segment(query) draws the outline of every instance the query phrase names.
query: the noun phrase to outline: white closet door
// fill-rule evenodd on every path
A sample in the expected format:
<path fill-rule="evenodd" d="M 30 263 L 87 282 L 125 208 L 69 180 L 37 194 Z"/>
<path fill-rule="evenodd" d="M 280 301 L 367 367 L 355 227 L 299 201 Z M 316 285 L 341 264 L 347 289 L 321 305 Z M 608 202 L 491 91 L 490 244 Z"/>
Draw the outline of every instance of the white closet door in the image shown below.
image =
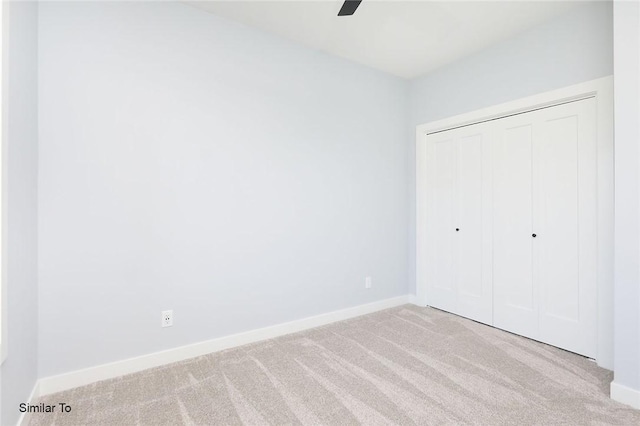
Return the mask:
<path fill-rule="evenodd" d="M 595 99 L 588 99 L 538 111 L 540 135 L 535 144 L 534 167 L 537 171 L 537 191 L 534 195 L 535 214 L 534 231 L 537 235 L 534 245 L 538 261 L 537 270 L 540 304 L 539 328 L 542 341 L 594 358 L 596 354 L 596 337 L 597 216 L 597 171 Z"/>
<path fill-rule="evenodd" d="M 457 313 L 457 298 L 454 277 L 454 249 L 453 245 L 455 186 L 455 159 L 456 144 L 452 135 L 441 133 L 428 138 L 428 157 L 429 182 L 428 200 L 429 210 L 427 225 L 427 234 L 430 241 L 428 255 L 431 260 L 428 270 L 429 296 L 429 305 L 451 312 Z"/>
<path fill-rule="evenodd" d="M 489 166 L 491 158 L 490 149 L 489 126 L 485 123 L 427 136 L 427 159 L 429 174 L 428 192 L 429 218 L 427 225 L 427 237 L 431 243 L 428 255 L 434 261 L 428 262 L 428 303 L 432 306 L 482 322 L 491 323 L 491 245 L 490 197 L 491 187 Z"/>
<path fill-rule="evenodd" d="M 493 257 L 494 325 L 505 330 L 538 339 L 538 299 L 533 276 L 533 174 L 532 155 L 535 130 L 535 113 L 529 113 L 506 118 L 496 121 L 497 133 L 494 148 L 494 172 L 493 176 L 494 188 L 494 212 L 493 216 L 494 242 Z"/>
<path fill-rule="evenodd" d="M 494 326 L 588 356 L 596 356 L 596 214 L 597 210 L 595 100 L 587 99 L 498 120 L 498 136 L 496 141 L 494 164 Z"/>

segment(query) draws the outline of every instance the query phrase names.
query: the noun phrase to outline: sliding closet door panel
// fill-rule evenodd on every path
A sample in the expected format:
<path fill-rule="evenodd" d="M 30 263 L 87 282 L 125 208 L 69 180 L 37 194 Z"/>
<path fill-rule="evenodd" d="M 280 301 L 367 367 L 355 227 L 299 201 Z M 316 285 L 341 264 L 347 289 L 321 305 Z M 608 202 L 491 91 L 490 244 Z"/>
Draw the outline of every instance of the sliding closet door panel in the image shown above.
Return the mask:
<path fill-rule="evenodd" d="M 554 345 L 589 356 L 595 356 L 596 294 L 597 228 L 596 224 L 597 200 L 595 117 L 595 100 L 589 99 L 541 111 L 541 137 L 536 142 L 537 152 L 535 166 L 538 171 L 538 186 L 535 228 L 539 235 L 535 249 L 538 254 L 538 275 L 540 294 L 540 332 L 543 340 Z"/>
<path fill-rule="evenodd" d="M 429 268 L 429 288 L 428 297 L 430 305 L 452 312 L 456 312 L 456 295 L 454 271 L 454 243 L 453 234 L 454 230 L 455 176 L 456 166 L 455 162 L 456 146 L 454 139 L 445 133 L 429 138 L 429 157 L 428 164 L 430 168 L 430 190 L 433 201 L 427 226 L 428 236 L 431 240 L 431 244 Z"/>
<path fill-rule="evenodd" d="M 490 248 L 487 244 L 486 238 L 490 236 L 490 222 L 484 219 L 491 213 L 486 210 L 490 202 L 490 187 L 485 184 L 491 178 L 486 169 L 490 166 L 490 138 L 489 133 L 490 125 L 485 123 L 457 130 L 460 136 L 457 140 L 457 202 L 456 241 L 457 253 L 456 257 L 457 271 L 458 311 L 460 315 L 488 324 L 492 324 L 492 306 Z"/>
<path fill-rule="evenodd" d="M 490 324 L 492 319 L 491 251 L 490 204 L 490 169 L 485 168 L 485 163 L 490 164 L 490 146 L 488 134 L 491 124 L 483 123 L 475 125 L 434 134 L 427 137 L 427 161 L 429 181 L 427 185 L 429 208 L 426 227 L 429 250 L 427 300 L 429 305 L 479 321 Z"/>
<path fill-rule="evenodd" d="M 494 238 L 493 274 L 494 290 L 494 326 L 535 338 L 538 330 L 537 293 L 534 283 L 533 270 L 532 228 L 533 216 L 532 188 L 533 184 L 532 156 L 534 132 L 534 123 L 531 116 L 521 115 L 500 120 L 494 151 L 494 218 L 493 222 Z"/>

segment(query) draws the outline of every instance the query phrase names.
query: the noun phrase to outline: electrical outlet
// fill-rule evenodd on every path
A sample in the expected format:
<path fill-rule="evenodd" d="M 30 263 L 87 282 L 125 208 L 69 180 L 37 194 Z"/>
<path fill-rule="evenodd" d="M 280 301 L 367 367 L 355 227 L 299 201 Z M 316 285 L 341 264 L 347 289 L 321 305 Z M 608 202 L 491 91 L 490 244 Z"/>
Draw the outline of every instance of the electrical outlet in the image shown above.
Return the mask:
<path fill-rule="evenodd" d="M 169 327 L 173 325 L 173 311 L 171 310 L 165 310 L 167 311 L 162 311 L 162 327 Z"/>
<path fill-rule="evenodd" d="M 370 289 L 372 286 L 372 281 L 371 277 L 365 277 L 365 287 L 366 289 Z"/>

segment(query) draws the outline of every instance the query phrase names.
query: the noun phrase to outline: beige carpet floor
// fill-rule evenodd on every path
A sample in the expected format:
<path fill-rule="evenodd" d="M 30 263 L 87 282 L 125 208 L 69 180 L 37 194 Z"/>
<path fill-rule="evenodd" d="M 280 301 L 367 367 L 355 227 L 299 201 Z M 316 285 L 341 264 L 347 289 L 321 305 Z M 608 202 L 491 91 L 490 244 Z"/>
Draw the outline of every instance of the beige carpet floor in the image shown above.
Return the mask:
<path fill-rule="evenodd" d="M 137 425 L 236 425 L 279 425 L 302 424 L 308 425 L 465 424 L 490 425 L 640 425 L 640 412 L 610 400 L 607 392 L 613 375 L 586 358 L 433 309 L 406 305 L 343 322 L 181 362 L 47 396 L 40 401 L 51 404 L 65 402 L 73 408 L 70 413 L 31 415 L 30 425 Z"/>

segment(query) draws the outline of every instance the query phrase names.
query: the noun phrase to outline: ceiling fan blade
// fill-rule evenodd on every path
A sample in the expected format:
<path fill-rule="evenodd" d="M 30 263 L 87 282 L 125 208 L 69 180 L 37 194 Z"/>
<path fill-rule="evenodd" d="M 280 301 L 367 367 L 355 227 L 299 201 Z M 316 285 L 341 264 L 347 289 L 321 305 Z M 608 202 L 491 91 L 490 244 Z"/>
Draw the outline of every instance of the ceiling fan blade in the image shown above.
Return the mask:
<path fill-rule="evenodd" d="M 362 0 L 345 0 L 345 1 L 340 10 L 338 14 L 338 16 L 348 16 L 353 15 L 356 10 L 360 4 Z"/>

